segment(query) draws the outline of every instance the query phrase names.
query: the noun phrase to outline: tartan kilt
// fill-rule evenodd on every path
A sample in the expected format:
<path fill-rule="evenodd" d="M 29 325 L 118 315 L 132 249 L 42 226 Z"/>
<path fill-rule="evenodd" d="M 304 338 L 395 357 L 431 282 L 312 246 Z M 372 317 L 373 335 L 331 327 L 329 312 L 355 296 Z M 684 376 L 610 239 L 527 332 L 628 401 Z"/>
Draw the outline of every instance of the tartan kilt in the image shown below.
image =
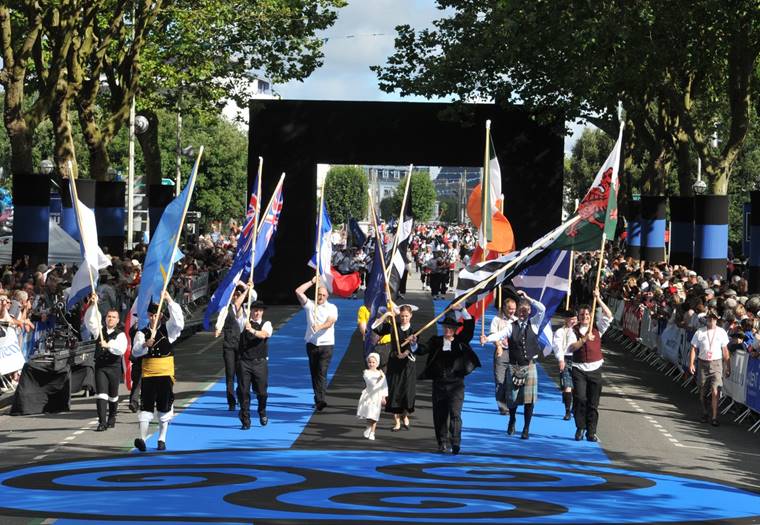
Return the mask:
<path fill-rule="evenodd" d="M 538 394 L 538 383 L 537 370 L 534 362 L 531 361 L 528 367 L 528 371 L 524 385 L 518 388 L 513 388 L 511 373 L 511 366 L 507 368 L 507 373 L 508 377 L 506 383 L 510 389 L 510 396 L 511 406 L 522 405 L 528 403 L 533 403 L 537 402 Z"/>

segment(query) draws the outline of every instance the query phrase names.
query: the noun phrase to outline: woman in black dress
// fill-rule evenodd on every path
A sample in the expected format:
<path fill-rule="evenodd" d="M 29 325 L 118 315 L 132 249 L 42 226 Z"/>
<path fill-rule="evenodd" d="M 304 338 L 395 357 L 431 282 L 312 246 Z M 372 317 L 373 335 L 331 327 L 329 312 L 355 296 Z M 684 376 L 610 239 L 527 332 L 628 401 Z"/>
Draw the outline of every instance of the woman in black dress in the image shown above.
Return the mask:
<path fill-rule="evenodd" d="M 410 346 L 403 347 L 398 354 L 395 336 L 390 318 L 391 313 L 387 312 L 373 325 L 373 330 L 380 335 L 391 335 L 390 353 L 387 368 L 386 375 L 388 386 L 388 393 L 385 410 L 394 415 L 394 432 L 404 429 L 409 430 L 409 414 L 414 412 L 416 389 L 416 369 L 414 356 Z M 414 333 L 410 325 L 412 313 L 418 309 L 415 305 L 404 304 L 398 307 L 397 323 L 398 339 L 402 344 L 410 336 Z"/>

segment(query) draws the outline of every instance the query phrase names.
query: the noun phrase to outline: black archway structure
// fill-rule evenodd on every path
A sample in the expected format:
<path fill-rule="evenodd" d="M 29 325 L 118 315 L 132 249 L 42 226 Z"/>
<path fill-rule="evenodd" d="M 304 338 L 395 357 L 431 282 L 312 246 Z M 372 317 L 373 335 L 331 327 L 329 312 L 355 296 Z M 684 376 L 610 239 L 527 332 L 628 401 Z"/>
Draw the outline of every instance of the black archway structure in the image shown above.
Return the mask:
<path fill-rule="evenodd" d="M 501 166 L 505 199 L 505 213 L 512 223 L 518 246 L 524 246 L 559 223 L 561 217 L 564 121 L 559 117 L 555 125 L 539 125 L 520 107 L 504 107 L 488 104 L 472 104 L 456 107 L 449 104 L 278 100 L 264 101 L 256 100 L 250 106 L 249 154 L 249 188 L 256 174 L 259 155 L 264 159 L 263 202 L 267 202 L 281 173 L 287 173 L 284 185 L 284 203 L 277 235 L 272 270 L 268 279 L 257 287 L 262 297 L 272 304 L 294 303 L 293 288 L 310 277 L 306 263 L 314 249 L 317 164 L 407 165 L 411 163 L 422 166 L 481 166 L 483 162 L 485 121 L 491 118 L 494 145 Z"/>

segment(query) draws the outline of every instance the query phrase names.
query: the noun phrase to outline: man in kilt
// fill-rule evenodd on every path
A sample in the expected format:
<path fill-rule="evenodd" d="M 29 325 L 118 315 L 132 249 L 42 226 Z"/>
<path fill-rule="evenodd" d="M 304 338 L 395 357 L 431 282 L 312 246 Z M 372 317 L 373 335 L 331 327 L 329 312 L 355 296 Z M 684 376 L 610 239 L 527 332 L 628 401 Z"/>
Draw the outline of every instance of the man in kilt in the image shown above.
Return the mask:
<path fill-rule="evenodd" d="M 511 435 L 515 433 L 517 407 L 524 404 L 524 427 L 521 435 L 521 439 L 528 439 L 530 423 L 532 418 L 534 405 L 537 400 L 538 379 L 534 360 L 539 356 L 541 349 L 538 339 L 539 329 L 545 313 L 545 307 L 541 302 L 533 300 L 526 295 L 521 289 L 518 294 L 521 298 L 517 306 L 517 320 L 507 325 L 504 329 L 489 336 L 481 336 L 481 343 L 500 341 L 504 339 L 508 340 L 509 366 L 508 370 L 512 384 L 511 394 L 509 398 L 509 420 L 507 434 Z M 537 312 L 530 318 L 532 307 Z"/>
<path fill-rule="evenodd" d="M 554 333 L 552 343 L 552 350 L 558 362 L 560 374 L 560 388 L 565 409 L 565 414 L 563 419 L 567 421 L 571 418 L 572 402 L 572 389 L 573 385 L 571 372 L 572 366 L 572 354 L 567 354 L 570 337 L 574 327 L 577 323 L 577 314 L 571 310 L 565 310 L 559 314 L 564 320 L 563 326 L 557 329 Z"/>

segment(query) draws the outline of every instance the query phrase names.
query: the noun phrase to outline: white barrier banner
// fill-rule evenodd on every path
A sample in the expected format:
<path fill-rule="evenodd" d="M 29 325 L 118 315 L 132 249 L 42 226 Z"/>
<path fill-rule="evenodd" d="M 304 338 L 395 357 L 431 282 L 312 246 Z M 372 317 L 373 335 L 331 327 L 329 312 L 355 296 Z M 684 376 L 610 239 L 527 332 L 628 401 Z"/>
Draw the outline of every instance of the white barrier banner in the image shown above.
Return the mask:
<path fill-rule="evenodd" d="M 203 296 L 208 294 L 209 280 L 209 272 L 203 272 L 194 277 L 193 282 L 192 280 L 191 298 L 193 301 Z"/>
<path fill-rule="evenodd" d="M 19 345 L 17 336 L 9 334 L 0 341 L 0 376 L 18 371 L 22 369 L 25 363 L 24 355 Z"/>
<path fill-rule="evenodd" d="M 680 358 L 680 351 L 684 341 L 685 331 L 674 324 L 669 323 L 659 338 L 659 343 L 658 347 L 660 355 L 673 364 L 678 365 L 681 363 Z"/>
<path fill-rule="evenodd" d="M 733 400 L 741 404 L 746 404 L 746 379 L 749 356 L 745 350 L 737 350 L 731 353 L 731 361 L 730 376 L 723 378 L 724 392 Z"/>
<path fill-rule="evenodd" d="M 615 309 L 613 309 L 614 314 L 614 318 L 618 323 L 622 323 L 624 313 L 625 309 L 625 302 L 621 300 L 619 300 Z"/>
<path fill-rule="evenodd" d="M 644 309 L 642 316 L 640 328 L 640 338 L 642 344 L 652 350 L 657 349 L 658 345 L 658 319 L 652 318 L 651 313 L 648 309 Z"/>

